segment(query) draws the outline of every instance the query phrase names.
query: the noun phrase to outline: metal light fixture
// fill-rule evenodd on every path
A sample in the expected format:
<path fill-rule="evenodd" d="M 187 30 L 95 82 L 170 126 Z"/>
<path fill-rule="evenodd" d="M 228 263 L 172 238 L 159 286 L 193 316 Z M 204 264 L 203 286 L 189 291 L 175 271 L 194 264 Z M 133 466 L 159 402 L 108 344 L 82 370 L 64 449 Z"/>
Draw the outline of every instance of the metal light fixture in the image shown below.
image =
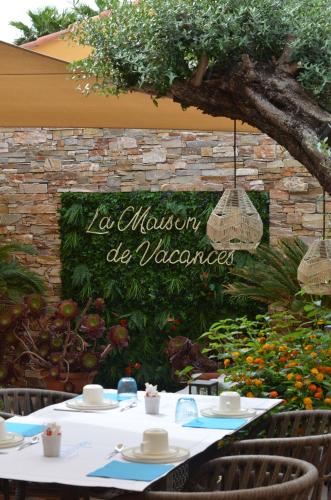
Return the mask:
<path fill-rule="evenodd" d="M 299 265 L 297 274 L 298 280 L 304 291 L 309 294 L 318 295 L 331 295 L 331 240 L 326 238 L 326 223 L 325 200 L 325 191 L 323 188 L 323 238 L 314 241 L 308 249 Z"/>
<path fill-rule="evenodd" d="M 237 168 L 237 143 L 236 120 L 234 122 L 234 189 L 226 189 L 210 216 L 207 223 L 207 235 L 211 241 L 212 246 L 216 250 L 241 250 L 254 251 L 259 244 L 263 234 L 263 224 L 260 216 L 247 194 L 243 188 L 237 188 L 237 178 L 236 174 Z"/>

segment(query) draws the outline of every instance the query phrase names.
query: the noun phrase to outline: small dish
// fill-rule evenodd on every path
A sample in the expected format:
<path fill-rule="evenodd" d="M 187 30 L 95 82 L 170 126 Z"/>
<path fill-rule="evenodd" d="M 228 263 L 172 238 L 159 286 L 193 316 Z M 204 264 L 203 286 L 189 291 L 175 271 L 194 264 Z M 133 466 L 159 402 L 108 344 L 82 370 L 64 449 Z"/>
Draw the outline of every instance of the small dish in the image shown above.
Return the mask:
<path fill-rule="evenodd" d="M 126 460 L 134 462 L 149 463 L 171 463 L 180 461 L 185 459 L 189 457 L 190 453 L 187 449 L 174 446 L 169 448 L 168 452 L 155 454 L 146 453 L 142 452 L 140 446 L 136 447 L 128 448 L 122 451 L 122 455 Z"/>
<path fill-rule="evenodd" d="M 230 413 L 226 413 L 221 411 L 217 408 L 213 407 L 201 410 L 201 414 L 206 417 L 221 418 L 234 418 L 251 417 L 255 415 L 256 411 L 252 409 L 243 408 L 237 412 Z"/>
<path fill-rule="evenodd" d="M 82 400 L 77 399 L 74 399 L 66 401 L 66 406 L 73 409 L 78 410 L 105 410 L 117 408 L 119 405 L 117 401 L 108 400 L 104 400 L 101 404 L 94 405 L 92 404 L 88 404 Z"/>
<path fill-rule="evenodd" d="M 6 448 L 13 447 L 18 445 L 24 441 L 24 437 L 21 434 L 9 432 L 7 433 L 7 437 L 6 439 L 0 440 L 0 448 Z"/>

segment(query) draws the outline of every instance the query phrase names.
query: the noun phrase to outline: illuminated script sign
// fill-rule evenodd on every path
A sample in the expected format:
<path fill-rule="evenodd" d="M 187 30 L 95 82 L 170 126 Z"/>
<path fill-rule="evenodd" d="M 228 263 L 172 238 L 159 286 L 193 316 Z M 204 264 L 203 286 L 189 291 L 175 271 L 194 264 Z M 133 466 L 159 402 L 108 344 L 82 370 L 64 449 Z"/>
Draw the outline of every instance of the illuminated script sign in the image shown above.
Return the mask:
<path fill-rule="evenodd" d="M 195 217 L 181 217 L 177 215 L 171 214 L 160 217 L 153 216 L 151 207 L 136 207 L 129 205 L 115 216 L 111 213 L 105 215 L 98 206 L 87 226 L 86 233 L 94 235 L 102 235 L 112 240 L 112 232 L 116 231 L 120 233 L 135 232 L 137 236 L 137 245 L 135 249 L 126 248 L 123 241 L 116 242 L 116 246 L 110 248 L 105 259 L 110 263 L 128 264 L 135 259 L 143 267 L 150 263 L 163 264 L 178 264 L 188 267 L 194 265 L 233 265 L 234 251 L 218 251 L 211 249 L 207 251 L 199 250 L 194 251 L 186 249 L 170 248 L 166 245 L 167 235 L 170 231 L 179 235 L 184 231 L 190 231 L 196 234 L 202 222 Z M 152 242 L 146 237 L 153 232 L 158 232 L 161 237 Z"/>

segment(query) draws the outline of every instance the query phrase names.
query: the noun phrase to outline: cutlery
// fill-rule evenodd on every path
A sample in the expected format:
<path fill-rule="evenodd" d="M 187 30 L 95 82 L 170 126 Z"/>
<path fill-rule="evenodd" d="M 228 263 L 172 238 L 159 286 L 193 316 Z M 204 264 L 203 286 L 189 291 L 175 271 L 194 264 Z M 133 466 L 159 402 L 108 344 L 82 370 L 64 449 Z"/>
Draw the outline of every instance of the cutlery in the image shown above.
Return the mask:
<path fill-rule="evenodd" d="M 38 443 L 39 441 L 39 436 L 33 436 L 30 441 L 28 441 L 20 445 L 17 449 L 17 451 L 21 451 L 22 450 L 25 448 Z"/>
<path fill-rule="evenodd" d="M 137 402 L 135 401 L 133 401 L 133 402 L 126 406 L 124 406 L 119 410 L 122 412 L 131 408 L 133 408 L 137 406 Z"/>
<path fill-rule="evenodd" d="M 118 453 L 120 453 L 124 448 L 124 444 L 122 443 L 120 443 L 116 445 L 113 452 L 110 453 L 107 458 L 110 458 L 114 456 Z"/>

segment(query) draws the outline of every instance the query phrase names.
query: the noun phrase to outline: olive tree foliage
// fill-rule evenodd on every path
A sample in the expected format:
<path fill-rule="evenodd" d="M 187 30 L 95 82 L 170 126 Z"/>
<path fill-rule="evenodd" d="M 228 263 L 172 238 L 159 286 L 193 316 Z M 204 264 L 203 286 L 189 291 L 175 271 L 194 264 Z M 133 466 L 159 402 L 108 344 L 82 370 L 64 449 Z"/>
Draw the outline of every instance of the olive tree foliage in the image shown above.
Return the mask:
<path fill-rule="evenodd" d="M 185 107 L 193 106 L 212 116 L 223 116 L 249 123 L 267 134 L 283 146 L 317 178 L 327 191 L 331 193 L 331 157 L 329 143 L 331 134 L 331 0 L 141 0 L 134 3 L 124 0 L 108 0 L 109 15 L 95 19 L 88 19 L 72 28 L 72 36 L 75 42 L 92 46 L 91 56 L 74 64 L 75 76 L 83 79 L 82 92 L 100 92 L 106 94 L 118 94 L 132 90 L 149 93 L 154 98 L 168 96 Z"/>

